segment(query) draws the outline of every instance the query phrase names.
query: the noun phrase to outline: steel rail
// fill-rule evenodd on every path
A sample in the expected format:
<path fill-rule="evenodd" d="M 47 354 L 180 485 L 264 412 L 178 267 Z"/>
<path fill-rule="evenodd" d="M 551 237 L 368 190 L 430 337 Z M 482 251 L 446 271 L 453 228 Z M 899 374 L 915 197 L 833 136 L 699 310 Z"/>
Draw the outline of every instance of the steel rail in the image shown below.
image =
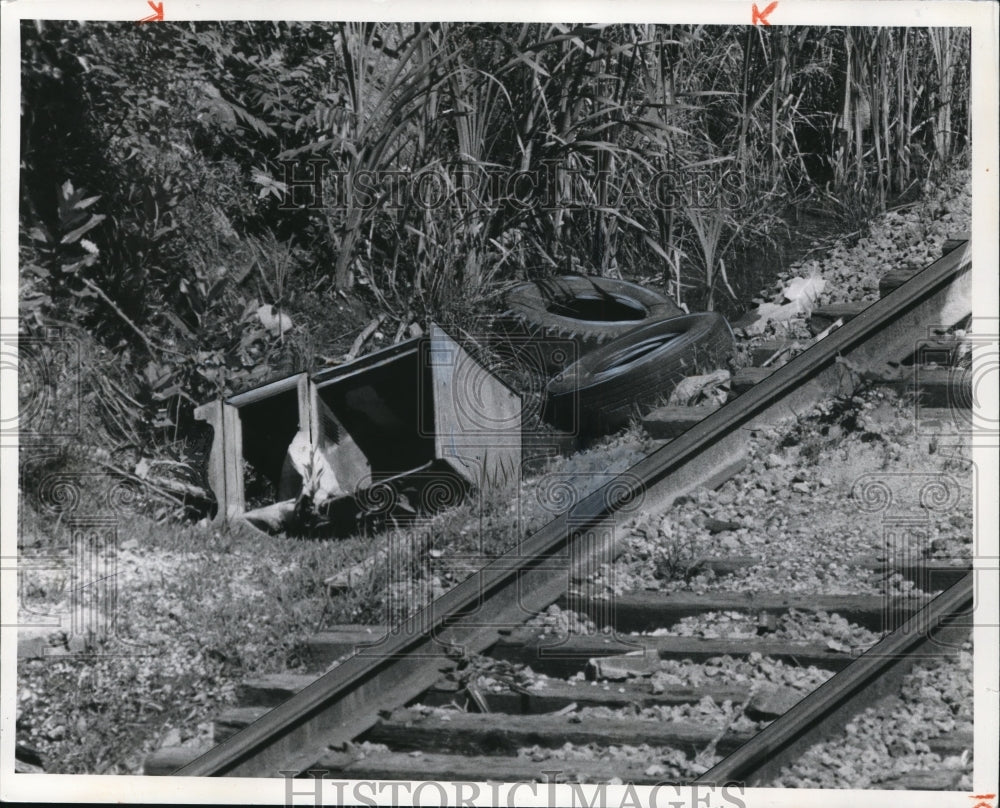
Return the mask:
<path fill-rule="evenodd" d="M 857 713 L 898 689 L 904 676 L 917 663 L 923 660 L 939 660 L 955 655 L 971 630 L 971 623 L 962 620 L 972 612 L 974 600 L 973 571 L 969 573 L 935 598 L 909 620 L 803 699 L 737 750 L 697 779 L 697 783 L 722 785 L 728 783 L 738 783 L 748 786 L 766 785 L 783 767 L 796 759 L 813 744 L 842 729 Z"/>
<path fill-rule="evenodd" d="M 913 352 L 914 343 L 930 324 L 952 325 L 971 312 L 971 267 L 968 243 L 938 260 L 752 388 L 594 492 L 414 615 L 375 649 L 358 652 L 252 724 L 177 771 L 177 775 L 275 776 L 280 771 L 301 772 L 317 761 L 326 747 L 345 743 L 375 724 L 381 710 L 390 710 L 418 696 L 435 682 L 450 653 L 486 650 L 499 636 L 499 629 L 519 626 L 530 616 L 554 602 L 567 589 L 572 568 L 612 558 L 616 544 L 615 519 L 641 506 L 661 508 L 696 487 L 722 481 L 733 473 L 746 449 L 745 431 L 797 413 L 831 394 L 851 392 L 856 382 L 841 356 L 857 367 L 901 360 Z"/>

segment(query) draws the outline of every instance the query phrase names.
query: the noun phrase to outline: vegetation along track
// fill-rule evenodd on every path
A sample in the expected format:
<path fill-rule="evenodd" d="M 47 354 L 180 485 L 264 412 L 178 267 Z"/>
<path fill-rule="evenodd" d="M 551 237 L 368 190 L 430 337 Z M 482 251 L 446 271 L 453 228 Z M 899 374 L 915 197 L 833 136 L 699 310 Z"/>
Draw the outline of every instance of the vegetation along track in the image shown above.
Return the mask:
<path fill-rule="evenodd" d="M 282 770 L 328 769 L 332 776 L 410 779 L 545 779 L 541 771 L 562 768 L 564 777 L 574 777 L 570 759 L 557 766 L 510 755 L 520 747 L 597 743 L 677 750 L 710 761 L 694 775 L 631 761 L 583 764 L 583 777 L 645 783 L 688 780 L 759 783 L 817 739 L 827 736 L 884 690 L 894 688 L 917 658 L 955 656 L 968 627 L 955 618 L 972 607 L 971 575 L 960 569 L 920 567 L 926 589 L 947 589 L 936 598 L 887 599 L 881 595 L 755 595 L 625 594 L 609 600 L 569 583 L 583 581 L 621 550 L 615 522 L 627 513 L 662 513 L 681 497 L 730 479 L 745 464 L 746 432 L 794 416 L 823 401 L 852 392 L 866 375 L 877 375 L 891 363 L 904 363 L 932 324 L 954 325 L 970 314 L 970 266 L 967 241 L 950 252 L 681 434 L 465 580 L 368 649 L 361 648 L 319 678 L 263 682 L 246 689 L 250 702 L 229 726 L 241 728 L 193 761 L 167 749 L 147 761 L 148 774 L 271 776 Z M 751 612 L 763 623 L 791 610 L 835 612 L 886 637 L 863 655 L 763 637 L 752 641 L 678 637 L 651 630 L 710 609 Z M 753 655 L 840 670 L 802 700 L 774 690 L 750 700 L 745 687 L 637 687 L 629 676 L 659 660 L 745 658 Z M 614 708 L 630 704 L 669 712 L 678 705 L 699 703 L 706 697 L 736 703 L 747 718 L 772 722 L 759 732 L 733 717 L 720 731 L 691 721 L 643 721 L 616 717 Z M 497 692 L 482 692 L 463 671 L 475 670 L 484 651 L 503 663 L 525 662 L 556 677 L 542 690 L 526 689 L 513 680 Z M 617 632 L 573 635 L 559 643 L 533 627 L 531 619 L 557 603 Z M 464 701 L 470 711 L 441 711 L 435 705 Z M 583 670 L 605 686 L 580 687 Z M 742 562 L 731 559 L 717 562 L 720 575 Z M 573 712 L 583 704 L 598 711 L 583 717 Z"/>

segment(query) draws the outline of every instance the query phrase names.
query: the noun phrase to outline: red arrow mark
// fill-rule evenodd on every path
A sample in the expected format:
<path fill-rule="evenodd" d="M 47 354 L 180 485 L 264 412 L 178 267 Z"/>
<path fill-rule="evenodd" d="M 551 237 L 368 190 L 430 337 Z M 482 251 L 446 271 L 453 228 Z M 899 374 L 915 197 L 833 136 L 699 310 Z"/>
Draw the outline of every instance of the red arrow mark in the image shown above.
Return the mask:
<path fill-rule="evenodd" d="M 154 13 L 137 21 L 139 23 L 151 22 L 164 20 L 164 15 L 163 2 L 154 3 L 153 0 L 147 0 L 148 6 L 152 9 Z"/>
<path fill-rule="evenodd" d="M 753 4 L 752 9 L 752 24 L 754 25 L 761 24 L 765 26 L 770 26 L 770 24 L 766 18 L 778 5 L 778 0 L 775 0 L 766 6 L 762 12 L 758 10 L 756 3 Z"/>

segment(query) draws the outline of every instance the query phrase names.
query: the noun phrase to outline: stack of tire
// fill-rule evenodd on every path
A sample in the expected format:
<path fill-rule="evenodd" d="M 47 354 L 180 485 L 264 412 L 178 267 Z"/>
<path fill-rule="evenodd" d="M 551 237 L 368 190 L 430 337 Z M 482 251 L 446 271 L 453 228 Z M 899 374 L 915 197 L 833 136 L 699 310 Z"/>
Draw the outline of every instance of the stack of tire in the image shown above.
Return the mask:
<path fill-rule="evenodd" d="M 558 428 L 585 435 L 605 434 L 626 425 L 631 417 L 664 400 L 682 378 L 719 368 L 733 352 L 734 336 L 726 319 L 714 312 L 688 314 L 656 292 L 626 281 L 598 277 L 564 276 L 549 281 L 531 282 L 516 286 L 507 296 L 506 322 L 537 347 L 549 374 L 555 373 L 546 386 L 543 418 Z"/>

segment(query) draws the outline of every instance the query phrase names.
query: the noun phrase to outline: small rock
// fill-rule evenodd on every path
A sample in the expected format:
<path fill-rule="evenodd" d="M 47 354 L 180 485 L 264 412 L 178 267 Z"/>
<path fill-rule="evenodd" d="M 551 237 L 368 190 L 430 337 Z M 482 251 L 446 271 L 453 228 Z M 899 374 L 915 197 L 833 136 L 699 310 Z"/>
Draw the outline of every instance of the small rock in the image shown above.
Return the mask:
<path fill-rule="evenodd" d="M 728 551 L 738 551 L 741 547 L 740 541 L 735 536 L 727 536 L 721 539 L 721 548 Z"/>
<path fill-rule="evenodd" d="M 44 763 L 42 757 L 34 748 L 21 744 L 16 744 L 15 753 L 15 771 L 19 773 L 44 773 Z"/>
<path fill-rule="evenodd" d="M 736 522 L 728 520 L 722 520 L 709 517 L 705 520 L 704 525 L 705 529 L 711 534 L 717 534 L 723 532 L 731 531 L 739 529 L 742 526 Z"/>
<path fill-rule="evenodd" d="M 788 711 L 803 698 L 803 694 L 791 688 L 783 687 L 765 688 L 755 694 L 748 703 L 745 711 L 748 717 L 757 720 L 766 720 L 776 718 Z"/>
<path fill-rule="evenodd" d="M 160 748 L 179 746 L 182 740 L 181 733 L 178 728 L 171 728 L 163 737 L 160 744 Z"/>
<path fill-rule="evenodd" d="M 767 612 L 762 612 L 759 616 L 756 629 L 758 635 L 763 635 L 777 631 L 778 626 L 776 617 L 773 613 Z M 750 662 L 760 661 L 760 654 L 754 651 L 750 656 Z M 756 653 L 757 659 L 753 658 Z"/>
<path fill-rule="evenodd" d="M 797 492 L 802 493 L 809 493 L 811 489 L 808 483 L 804 482 L 797 482 L 792 484 L 792 489 Z"/>
<path fill-rule="evenodd" d="M 67 642 L 67 647 L 71 654 L 72 653 L 81 654 L 87 652 L 87 642 L 85 637 L 80 635 L 76 635 L 69 638 Z"/>
<path fill-rule="evenodd" d="M 781 457 L 774 453 L 769 453 L 764 462 L 765 468 L 770 469 L 778 467 L 782 467 L 786 465 L 786 461 Z"/>

